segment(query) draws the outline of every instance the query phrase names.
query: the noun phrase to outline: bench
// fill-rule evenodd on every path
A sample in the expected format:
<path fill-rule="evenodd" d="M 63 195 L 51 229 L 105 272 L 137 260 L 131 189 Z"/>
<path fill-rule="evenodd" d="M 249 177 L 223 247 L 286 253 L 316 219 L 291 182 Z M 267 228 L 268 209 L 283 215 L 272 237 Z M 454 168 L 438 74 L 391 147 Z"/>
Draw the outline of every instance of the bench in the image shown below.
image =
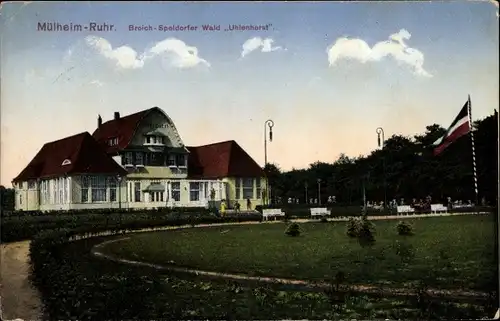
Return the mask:
<path fill-rule="evenodd" d="M 442 212 L 447 213 L 447 207 L 442 204 L 431 204 L 431 213 L 437 213 Z"/>
<path fill-rule="evenodd" d="M 330 211 L 326 208 L 310 208 L 311 217 L 313 218 L 316 216 L 324 217 L 325 216 L 329 216 L 331 215 L 331 211 Z"/>
<path fill-rule="evenodd" d="M 284 217 L 285 216 L 285 212 L 284 212 L 280 209 L 263 209 L 262 216 L 263 214 L 263 220 L 267 220 L 270 217 L 274 217 L 275 221 L 276 219 L 276 217 L 281 216 L 279 217 Z"/>
<path fill-rule="evenodd" d="M 397 206 L 397 214 L 400 215 L 409 215 L 410 213 L 414 213 L 415 211 L 411 206 L 407 205 L 400 205 L 402 206 Z"/>

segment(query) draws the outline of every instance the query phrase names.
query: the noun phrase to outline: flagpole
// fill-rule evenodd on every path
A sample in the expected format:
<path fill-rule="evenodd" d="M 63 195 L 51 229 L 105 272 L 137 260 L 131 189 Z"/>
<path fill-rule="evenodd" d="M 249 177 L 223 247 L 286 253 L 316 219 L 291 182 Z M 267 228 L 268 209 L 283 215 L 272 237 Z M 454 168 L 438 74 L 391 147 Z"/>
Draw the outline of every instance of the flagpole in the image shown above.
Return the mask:
<path fill-rule="evenodd" d="M 468 97 L 468 113 L 470 130 L 471 142 L 472 151 L 473 171 L 474 186 L 475 192 L 475 207 L 479 206 L 478 199 L 479 199 L 478 194 L 477 169 L 476 171 L 476 158 L 475 149 L 474 136 L 472 119 L 471 114 L 471 105 L 470 94 Z"/>

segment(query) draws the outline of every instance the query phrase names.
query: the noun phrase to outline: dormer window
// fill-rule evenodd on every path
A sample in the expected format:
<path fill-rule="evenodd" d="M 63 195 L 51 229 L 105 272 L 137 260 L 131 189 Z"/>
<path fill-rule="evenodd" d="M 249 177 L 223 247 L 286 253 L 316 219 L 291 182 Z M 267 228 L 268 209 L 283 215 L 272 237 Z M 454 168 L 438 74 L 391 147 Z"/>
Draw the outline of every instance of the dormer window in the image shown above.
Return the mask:
<path fill-rule="evenodd" d="M 68 159 L 66 159 L 62 162 L 61 166 L 70 165 L 71 163 L 72 162 Z"/>
<path fill-rule="evenodd" d="M 115 137 L 108 140 L 108 145 L 110 146 L 114 146 L 118 145 L 118 139 L 119 138 Z"/>
<path fill-rule="evenodd" d="M 175 155 L 169 155 L 168 158 L 168 164 L 166 164 L 170 167 L 176 167 L 176 160 Z"/>
<path fill-rule="evenodd" d="M 165 140 L 163 136 L 157 135 L 146 135 L 145 138 L 144 144 L 147 145 L 164 145 Z"/>

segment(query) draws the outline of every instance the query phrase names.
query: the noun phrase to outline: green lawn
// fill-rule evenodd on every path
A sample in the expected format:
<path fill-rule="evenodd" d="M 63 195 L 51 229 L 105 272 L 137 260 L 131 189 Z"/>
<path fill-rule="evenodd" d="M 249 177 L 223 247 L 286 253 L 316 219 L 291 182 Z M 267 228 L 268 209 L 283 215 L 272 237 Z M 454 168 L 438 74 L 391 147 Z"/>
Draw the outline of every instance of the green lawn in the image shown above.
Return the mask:
<path fill-rule="evenodd" d="M 487 290 L 496 286 L 495 237 L 495 224 L 493 215 L 427 218 L 406 220 L 414 226 L 415 235 L 405 237 L 397 235 L 395 227 L 398 221 L 376 221 L 376 243 L 370 248 L 362 248 L 357 241 L 346 236 L 346 222 L 301 224 L 303 235 L 293 238 L 284 235 L 285 223 L 201 228 L 131 235 L 130 239 L 106 245 L 104 251 L 124 258 L 168 265 L 173 261 L 176 265 L 214 271 L 245 273 L 251 275 L 259 275 L 316 280 L 330 279 L 338 271 L 344 271 L 350 284 L 376 284 L 390 286 L 404 286 L 409 282 L 425 280 L 433 287 Z"/>

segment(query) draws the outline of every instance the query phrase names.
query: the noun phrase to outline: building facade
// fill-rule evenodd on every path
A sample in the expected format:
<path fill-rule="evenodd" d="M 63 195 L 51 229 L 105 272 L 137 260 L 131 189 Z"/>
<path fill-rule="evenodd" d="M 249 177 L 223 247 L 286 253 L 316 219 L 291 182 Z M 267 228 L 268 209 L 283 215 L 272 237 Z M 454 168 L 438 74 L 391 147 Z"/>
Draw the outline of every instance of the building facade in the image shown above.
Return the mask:
<path fill-rule="evenodd" d="M 236 202 L 240 203 L 242 209 L 253 209 L 262 203 L 263 187 L 265 183 L 264 173 L 259 165 L 234 141 L 228 141 L 202 146 L 190 147 L 185 146 L 172 120 L 158 106 L 122 118 L 116 111 L 113 119 L 104 123 L 99 115 L 96 129 L 92 136 L 86 132 L 57 141 L 45 144 L 28 166 L 12 181 L 16 192 L 16 210 L 54 210 L 118 208 L 201 207 L 207 206 L 210 200 L 216 201 L 226 200 L 231 206 Z"/>

